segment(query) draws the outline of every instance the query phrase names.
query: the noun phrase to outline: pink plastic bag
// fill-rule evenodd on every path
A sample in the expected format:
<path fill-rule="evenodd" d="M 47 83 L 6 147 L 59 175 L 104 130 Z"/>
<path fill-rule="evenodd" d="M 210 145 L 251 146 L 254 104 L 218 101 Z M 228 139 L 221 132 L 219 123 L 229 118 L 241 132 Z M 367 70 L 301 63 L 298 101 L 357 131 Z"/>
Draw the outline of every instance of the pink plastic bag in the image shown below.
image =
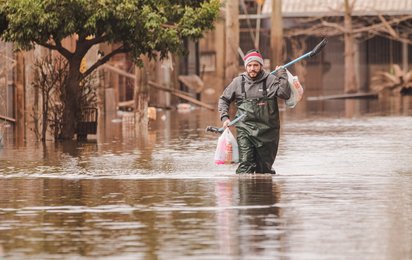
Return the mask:
<path fill-rule="evenodd" d="M 226 128 L 219 138 L 214 157 L 214 160 L 216 164 L 230 164 L 239 162 L 239 154 L 237 141 L 231 132 L 229 128 Z"/>

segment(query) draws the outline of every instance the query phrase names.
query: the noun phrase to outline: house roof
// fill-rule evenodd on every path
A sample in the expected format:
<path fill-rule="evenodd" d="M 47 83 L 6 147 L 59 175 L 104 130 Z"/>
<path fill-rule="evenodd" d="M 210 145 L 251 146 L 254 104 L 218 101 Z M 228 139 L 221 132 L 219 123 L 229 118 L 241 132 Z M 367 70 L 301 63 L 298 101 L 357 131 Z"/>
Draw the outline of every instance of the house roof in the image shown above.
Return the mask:
<path fill-rule="evenodd" d="M 343 10 L 344 0 L 284 0 L 282 2 L 282 13 L 284 17 L 297 17 L 320 16 L 339 16 L 343 15 Z M 412 14 L 412 0 L 356 0 L 355 8 L 353 14 L 356 15 L 374 15 L 378 14 L 391 15 L 397 15 Z M 267 17 L 270 15 L 271 11 L 272 0 L 266 0 L 263 6 L 262 12 L 262 16 Z M 350 0 L 352 3 L 354 0 Z"/>

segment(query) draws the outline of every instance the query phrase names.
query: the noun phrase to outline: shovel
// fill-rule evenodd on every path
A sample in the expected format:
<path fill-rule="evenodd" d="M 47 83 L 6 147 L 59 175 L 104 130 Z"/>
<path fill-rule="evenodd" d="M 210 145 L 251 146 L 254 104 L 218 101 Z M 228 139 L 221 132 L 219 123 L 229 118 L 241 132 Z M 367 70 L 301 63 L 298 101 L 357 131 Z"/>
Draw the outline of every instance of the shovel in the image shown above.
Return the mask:
<path fill-rule="evenodd" d="M 206 131 L 207 132 L 220 133 L 221 135 L 225 129 L 224 127 L 220 127 L 220 128 L 212 126 L 207 126 Z M 246 115 L 247 114 L 241 114 L 229 123 L 228 126 L 229 127 L 235 124 L 239 121 L 243 119 Z"/>
<path fill-rule="evenodd" d="M 297 62 L 306 58 L 310 58 L 313 57 L 319 53 L 324 48 L 328 41 L 325 37 L 321 42 L 316 45 L 311 51 L 295 59 L 284 65 L 283 65 L 276 69 L 271 72 L 271 74 L 273 74 L 278 70 L 281 68 L 286 68 L 292 65 Z"/>
<path fill-rule="evenodd" d="M 303 59 L 308 58 L 314 57 L 316 55 L 324 48 L 327 43 L 328 42 L 326 38 L 325 38 L 320 42 L 309 52 L 295 59 L 284 65 L 283 65 L 269 73 L 273 74 L 278 70 L 281 68 L 286 68 Z M 223 133 L 224 129 L 223 127 L 219 128 L 211 126 L 206 127 L 206 132 L 221 133 Z M 242 114 L 236 118 L 228 124 L 228 126 L 232 126 L 240 120 L 246 115 Z"/>

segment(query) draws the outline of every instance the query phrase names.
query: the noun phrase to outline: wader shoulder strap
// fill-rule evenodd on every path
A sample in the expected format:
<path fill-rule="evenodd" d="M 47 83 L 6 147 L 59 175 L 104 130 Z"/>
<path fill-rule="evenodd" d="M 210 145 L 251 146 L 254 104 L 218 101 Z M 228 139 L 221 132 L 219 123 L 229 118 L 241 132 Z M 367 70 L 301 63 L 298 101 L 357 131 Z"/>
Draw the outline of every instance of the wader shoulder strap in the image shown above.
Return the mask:
<path fill-rule="evenodd" d="M 245 84 L 245 79 L 243 75 L 242 77 L 241 86 L 242 96 L 243 94 L 243 99 L 244 99 L 248 98 L 246 97 Z"/>
<path fill-rule="evenodd" d="M 266 97 L 267 97 L 267 92 L 266 83 L 267 77 L 266 77 L 263 82 L 263 96 Z"/>
<path fill-rule="evenodd" d="M 246 99 L 247 98 L 245 88 L 245 79 L 243 75 L 242 77 L 241 86 L 242 96 L 243 94 L 243 99 Z M 267 77 L 266 77 L 263 82 L 263 96 L 266 97 L 267 97 L 267 90 L 266 85 Z"/>

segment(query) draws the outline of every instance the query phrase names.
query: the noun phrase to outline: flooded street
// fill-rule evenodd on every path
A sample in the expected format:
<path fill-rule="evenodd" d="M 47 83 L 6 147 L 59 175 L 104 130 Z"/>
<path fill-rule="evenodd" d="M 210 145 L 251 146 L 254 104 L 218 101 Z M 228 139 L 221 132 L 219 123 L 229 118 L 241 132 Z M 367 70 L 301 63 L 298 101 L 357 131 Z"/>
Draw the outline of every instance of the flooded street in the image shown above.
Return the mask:
<path fill-rule="evenodd" d="M 412 112 L 410 98 L 405 109 L 379 104 L 375 101 L 333 101 L 308 104 L 309 110 L 290 110 L 282 112 L 281 140 L 277 159 L 274 165 L 278 175 L 235 175 L 236 165 L 215 165 L 213 159 L 218 135 L 204 132 L 207 125 L 220 126 L 216 113 L 200 109 L 183 112 L 158 110 L 157 120 L 151 123 L 148 133 L 136 133 L 131 125 L 116 116 L 106 119 L 99 127 L 99 135 L 82 144 L 76 142 L 36 144 L 13 139 L 10 127 L 6 132 L 4 146 L 0 148 L 0 259 L 266 259 L 412 259 Z M 337 109 L 329 109 L 332 103 Z"/>

